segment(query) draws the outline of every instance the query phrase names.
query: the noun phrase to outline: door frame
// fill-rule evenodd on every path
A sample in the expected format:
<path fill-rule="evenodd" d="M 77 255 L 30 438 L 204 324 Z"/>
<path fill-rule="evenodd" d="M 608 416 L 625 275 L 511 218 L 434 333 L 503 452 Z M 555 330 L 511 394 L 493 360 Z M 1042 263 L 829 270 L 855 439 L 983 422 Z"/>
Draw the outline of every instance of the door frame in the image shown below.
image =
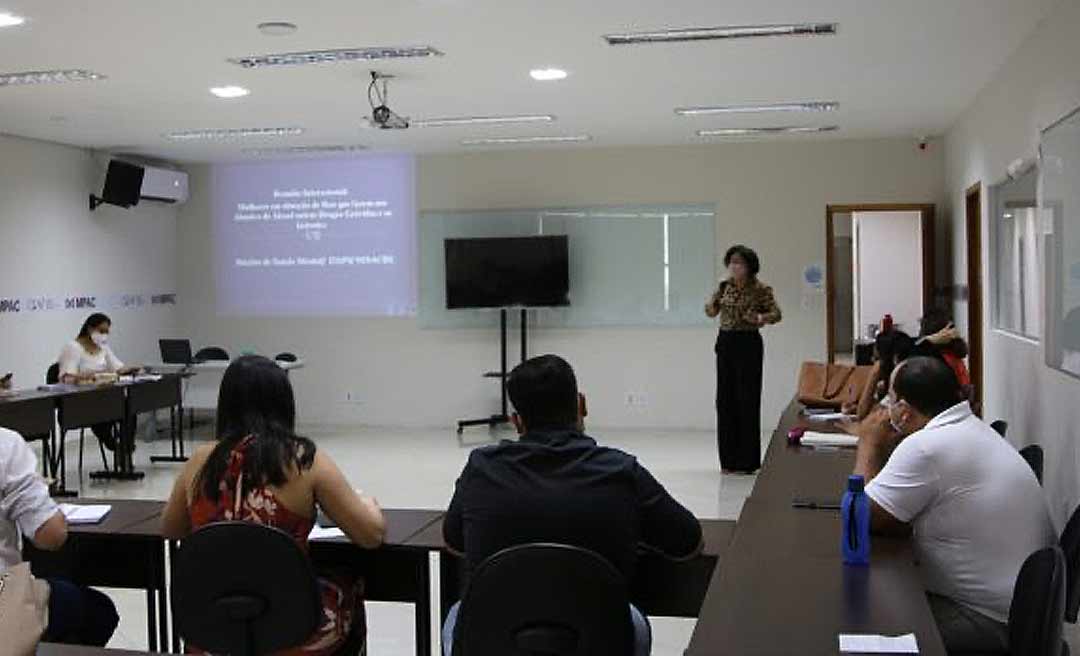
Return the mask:
<path fill-rule="evenodd" d="M 882 204 L 831 204 L 826 207 L 826 334 L 827 363 L 834 363 L 834 331 L 835 289 L 833 234 L 834 215 L 858 212 L 909 212 L 916 211 L 921 214 L 922 253 L 923 257 L 923 284 L 922 305 L 924 313 L 933 302 L 935 263 L 935 205 L 922 203 L 884 203 Z"/>
<path fill-rule="evenodd" d="M 980 415 L 982 406 L 984 373 L 983 363 L 984 323 L 983 303 L 984 293 L 982 266 L 982 206 L 983 184 L 979 181 L 966 189 L 964 206 L 966 233 L 966 241 L 968 320 L 967 334 L 969 346 L 969 372 L 973 388 L 973 404 Z"/>

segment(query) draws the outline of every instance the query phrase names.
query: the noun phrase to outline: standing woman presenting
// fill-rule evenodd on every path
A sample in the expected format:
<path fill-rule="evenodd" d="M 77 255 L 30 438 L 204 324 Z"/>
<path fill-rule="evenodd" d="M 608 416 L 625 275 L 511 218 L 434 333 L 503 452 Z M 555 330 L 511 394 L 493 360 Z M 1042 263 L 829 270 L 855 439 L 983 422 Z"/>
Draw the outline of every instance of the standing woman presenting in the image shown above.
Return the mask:
<path fill-rule="evenodd" d="M 781 319 L 781 311 L 774 298 L 772 288 L 759 281 L 757 277 L 760 267 L 759 258 L 753 250 L 743 245 L 734 245 L 725 253 L 724 262 L 729 275 L 705 305 L 705 314 L 711 318 L 719 317 L 719 331 L 715 347 L 717 374 L 716 400 L 719 459 L 723 473 L 753 473 L 760 468 L 760 415 L 763 369 L 763 342 L 759 330 L 763 326 L 778 323 Z"/>

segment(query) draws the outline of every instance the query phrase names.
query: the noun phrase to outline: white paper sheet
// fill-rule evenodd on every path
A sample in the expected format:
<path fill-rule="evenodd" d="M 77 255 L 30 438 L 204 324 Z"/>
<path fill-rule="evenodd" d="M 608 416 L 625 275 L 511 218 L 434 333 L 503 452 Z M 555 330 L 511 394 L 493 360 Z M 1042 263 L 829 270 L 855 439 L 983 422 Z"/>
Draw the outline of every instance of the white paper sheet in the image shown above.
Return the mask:
<path fill-rule="evenodd" d="M 916 637 L 913 633 L 894 637 L 890 636 L 867 634 L 839 634 L 839 645 L 841 653 L 900 653 L 915 654 L 919 653 Z"/>
<path fill-rule="evenodd" d="M 800 439 L 800 444 L 806 446 L 822 446 L 853 447 L 857 446 L 858 439 L 856 436 L 838 433 L 825 433 L 810 431 L 806 431 Z"/>
<path fill-rule="evenodd" d="M 856 419 L 855 415 L 850 415 L 839 412 L 834 413 L 816 414 L 807 416 L 808 421 L 813 422 L 825 422 Z"/>
<path fill-rule="evenodd" d="M 324 528 L 317 525 L 312 528 L 312 529 L 308 536 L 309 540 L 332 539 L 330 538 L 344 537 L 344 533 L 341 529 L 336 527 L 330 528 Z"/>
<path fill-rule="evenodd" d="M 83 525 L 100 523 L 111 510 L 111 505 L 89 505 L 67 504 L 60 504 L 59 508 L 64 515 L 68 523 L 72 525 Z"/>

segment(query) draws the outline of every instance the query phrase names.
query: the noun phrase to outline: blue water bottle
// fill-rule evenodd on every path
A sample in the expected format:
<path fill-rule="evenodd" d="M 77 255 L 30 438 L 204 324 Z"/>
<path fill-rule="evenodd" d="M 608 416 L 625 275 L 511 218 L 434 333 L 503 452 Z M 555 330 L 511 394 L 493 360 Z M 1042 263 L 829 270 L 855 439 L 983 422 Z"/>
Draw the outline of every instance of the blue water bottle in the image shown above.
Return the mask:
<path fill-rule="evenodd" d="M 870 529 L 871 513 L 870 502 L 864 490 L 864 478 L 860 475 L 850 475 L 848 481 L 848 487 L 843 497 L 841 509 L 842 525 L 842 551 L 844 563 L 851 565 L 868 565 L 870 554 Z"/>

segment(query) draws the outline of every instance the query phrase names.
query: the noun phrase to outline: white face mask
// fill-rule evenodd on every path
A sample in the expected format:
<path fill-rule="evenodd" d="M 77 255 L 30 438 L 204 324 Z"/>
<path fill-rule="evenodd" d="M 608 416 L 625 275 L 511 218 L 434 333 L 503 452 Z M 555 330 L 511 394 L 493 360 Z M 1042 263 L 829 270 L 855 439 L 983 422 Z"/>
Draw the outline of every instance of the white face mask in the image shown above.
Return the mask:
<path fill-rule="evenodd" d="M 105 346 L 108 342 L 108 335 L 104 333 L 97 332 L 93 332 L 91 335 L 91 339 L 95 345 L 100 347 Z"/>
<path fill-rule="evenodd" d="M 889 421 L 892 428 L 897 434 L 904 434 L 903 422 L 897 418 L 897 414 L 900 408 L 899 407 L 902 401 L 893 402 L 890 397 L 884 397 L 883 402 L 888 409 Z"/>

